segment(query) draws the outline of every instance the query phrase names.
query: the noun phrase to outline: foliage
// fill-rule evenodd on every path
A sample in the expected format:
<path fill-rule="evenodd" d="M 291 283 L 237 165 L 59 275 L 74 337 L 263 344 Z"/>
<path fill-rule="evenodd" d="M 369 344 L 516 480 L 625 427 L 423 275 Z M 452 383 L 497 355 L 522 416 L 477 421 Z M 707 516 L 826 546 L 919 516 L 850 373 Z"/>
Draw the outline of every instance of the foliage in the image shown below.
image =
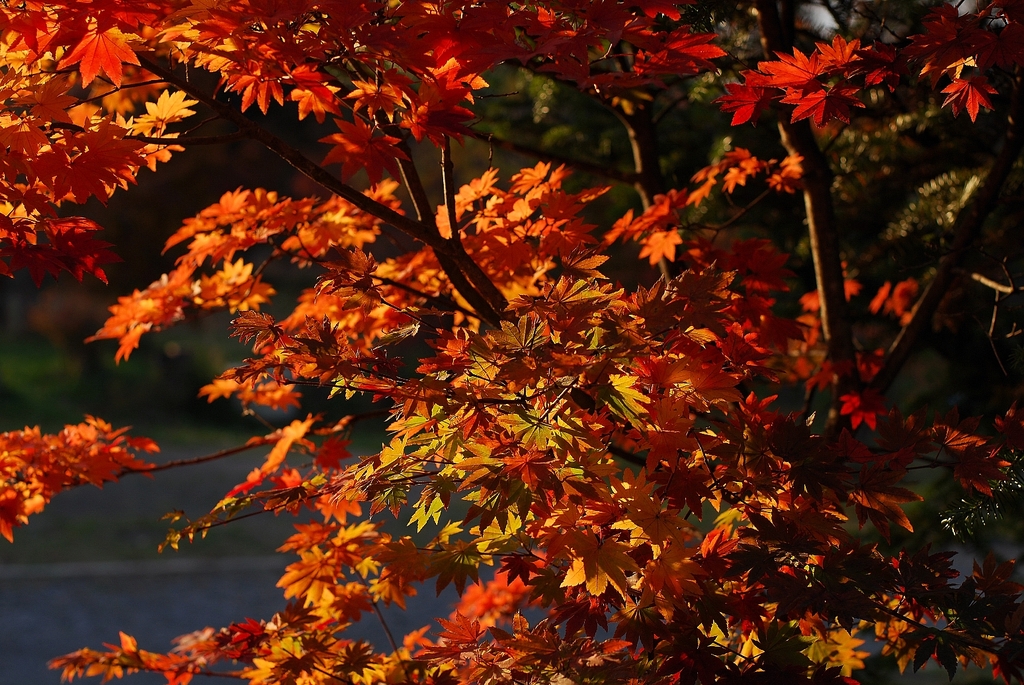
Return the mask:
<path fill-rule="evenodd" d="M 1021 332 L 1012 320 L 1024 112 L 1024 6 L 1017 0 L 968 7 L 911 3 L 700 3 L 551 0 L 533 3 L 342 0 L 99 0 L 0 4 L 0 143 L 0 271 L 97 276 L 117 257 L 71 205 L 109 198 L 186 148 L 249 139 L 264 146 L 325 191 L 324 197 L 293 198 L 262 188 L 229 191 L 170 236 L 165 248 L 181 251 L 172 271 L 117 301 L 94 340 L 117 340 L 116 360 L 128 360 L 144 335 L 211 312 L 232 312 L 231 335 L 252 346 L 252 357 L 201 389 L 208 401 L 236 397 L 247 408 L 302 409 L 304 387 L 329 388 L 334 403 L 251 439 L 244 449 L 270 448 L 262 462 L 204 517 L 178 521 L 165 543 L 173 547 L 243 514 L 316 511 L 279 549 L 296 557 L 278 584 L 292 603 L 279 615 L 186 634 L 168 654 L 142 650 L 128 634 L 104 651 L 85 649 L 52 662 L 68 678 L 156 671 L 175 684 L 215 671 L 254 683 L 850 682 L 870 638 L 903 668 L 981 666 L 1008 680 L 1022 680 L 1024 602 L 1011 565 L 989 557 L 962 579 L 948 554 L 918 543 L 899 550 L 902 532 L 928 525 L 911 473 L 935 468 L 966 500 L 946 517 L 958 530 L 1018 501 L 1024 415 L 1006 401 L 991 432 L 978 419 L 895 406 L 887 392 L 934 326 L 958 327 L 983 295 L 992 315 L 978 330 L 1001 366 L 999 340 Z M 7 539 L 61 489 L 164 468 L 136 456 L 156 446 L 91 418 L 54 436 L 32 429 L 0 434 L 0 531 Z M 453 587 L 462 598 L 453 614 L 379 649 L 347 633 L 354 622 L 380 617 L 379 604 L 404 606 L 423 587 Z M 389 443 L 371 455 L 351 455 L 348 438 L 363 416 L 344 413 L 355 395 L 371 397 L 388 417 Z M 454 152 L 475 142 L 539 160 L 512 174 L 492 165 L 457 186 Z M 274 110 L 293 107 L 318 128 L 319 162 L 275 132 Z M 306 286 L 283 316 L 266 308 L 279 293 L 268 280 L 280 264 L 302 270 Z M 230 134 L 201 133 L 212 120 L 235 127 Z M 795 387 L 805 406 L 784 408 Z"/>

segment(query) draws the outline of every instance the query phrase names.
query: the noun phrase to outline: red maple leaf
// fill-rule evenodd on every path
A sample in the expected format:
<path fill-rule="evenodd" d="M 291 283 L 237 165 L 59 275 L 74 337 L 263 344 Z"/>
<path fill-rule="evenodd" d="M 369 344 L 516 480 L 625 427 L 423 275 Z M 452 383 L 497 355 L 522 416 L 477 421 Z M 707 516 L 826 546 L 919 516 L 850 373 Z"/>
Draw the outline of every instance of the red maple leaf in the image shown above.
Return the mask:
<path fill-rule="evenodd" d="M 851 84 L 843 82 L 827 89 L 815 80 L 812 86 L 804 90 L 790 89 L 782 100 L 783 103 L 796 105 L 792 115 L 793 122 L 812 117 L 815 124 L 819 127 L 834 119 L 838 119 L 848 124 L 850 120 L 850 107 L 866 107 L 855 95 L 857 88 Z"/>
<path fill-rule="evenodd" d="M 769 76 L 768 84 L 780 88 L 804 90 L 812 80 L 817 82 L 817 77 L 825 71 L 824 66 L 817 52 L 812 53 L 809 57 L 796 48 L 793 55 L 779 54 L 779 61 L 762 62 L 758 66 L 760 72 Z"/>
<path fill-rule="evenodd" d="M 71 193 L 76 202 L 83 203 L 92 195 L 104 203 L 114 188 L 133 182 L 135 173 L 144 160 L 139 151 L 143 146 L 139 141 L 124 139 L 125 130 L 105 119 L 96 129 L 77 134 L 68 139 L 76 154 L 71 154 L 70 164 L 59 170 L 54 186 L 57 194 Z"/>
<path fill-rule="evenodd" d="M 840 35 L 836 35 L 831 45 L 824 43 L 817 43 L 816 46 L 821 56 L 823 64 L 829 67 L 844 71 L 860 59 L 859 55 L 860 41 L 856 39 L 848 42 Z"/>
<path fill-rule="evenodd" d="M 106 276 L 100 265 L 106 263 L 121 262 L 121 258 L 109 249 L 113 244 L 95 239 L 91 235 L 102 228 L 98 224 L 82 217 L 61 218 L 48 221 L 48 231 L 53 248 L 60 254 L 64 266 L 77 280 L 81 281 L 85 273 L 91 274 L 103 282 L 107 282 Z"/>
<path fill-rule="evenodd" d="M 731 83 L 725 84 L 726 94 L 715 100 L 720 106 L 723 112 L 733 112 L 733 118 L 730 125 L 737 126 L 752 120 L 755 124 L 762 111 L 769 107 L 773 96 L 771 91 L 766 87 L 754 84 L 751 76 L 762 76 L 753 72 L 744 72 L 747 77 L 745 83 Z"/>
<path fill-rule="evenodd" d="M 868 517 L 888 541 L 889 537 L 889 522 L 893 522 L 907 530 L 913 532 L 913 527 L 900 505 L 907 502 L 922 501 L 922 497 L 907 489 L 895 486 L 905 475 L 905 470 L 901 468 L 885 468 L 878 464 L 866 466 L 860 472 L 859 487 L 850 493 L 850 498 L 855 506 L 861 526 Z"/>
<path fill-rule="evenodd" d="M 1015 402 L 1004 416 L 996 416 L 995 421 L 996 429 L 1005 437 L 1007 444 L 1011 449 L 1018 450 L 1024 450 L 1024 410 L 1020 410 Z"/>
<path fill-rule="evenodd" d="M 956 117 L 963 109 L 967 110 L 972 122 L 975 121 L 981 106 L 992 110 L 992 104 L 988 96 L 997 92 L 984 76 L 973 76 L 968 79 L 954 79 L 942 92 L 948 95 L 942 106 L 951 106 Z"/>
<path fill-rule="evenodd" d="M 997 66 L 1010 69 L 1016 64 L 1024 60 L 1024 26 L 1018 23 L 1010 23 L 1001 30 L 998 34 L 989 32 L 986 34 L 991 37 L 979 46 L 977 56 L 978 68 L 984 71 L 993 66 Z"/>
<path fill-rule="evenodd" d="M 676 245 L 682 244 L 682 240 L 677 229 L 673 228 L 666 230 L 653 232 L 642 241 L 643 247 L 640 254 L 640 258 L 647 257 L 652 265 L 656 264 L 663 258 L 671 261 L 675 261 Z"/>
<path fill-rule="evenodd" d="M 970 13 L 960 15 L 956 6 L 943 4 L 932 9 L 927 18 L 922 22 L 925 28 L 925 33 L 911 36 L 912 44 L 904 50 L 904 55 L 924 63 L 920 74 L 924 75 L 930 72 L 933 86 L 943 72 L 959 64 L 963 64 L 974 56 L 983 45 L 988 42 L 988 31 L 976 27 L 977 19 Z"/>
<path fill-rule="evenodd" d="M 107 278 L 100 264 L 122 261 L 119 257 L 109 249 L 112 244 L 92 238 L 92 234 L 102 227 L 82 216 L 48 220 L 40 225 L 40 231 L 48 237 L 49 243 L 37 243 L 26 240 L 17 241 L 12 247 L 0 250 L 0 255 L 11 256 L 11 270 L 26 268 L 38 287 L 47 273 L 55 277 L 62 271 L 69 271 L 80 282 L 85 273 L 90 273 L 106 284 Z"/>
<path fill-rule="evenodd" d="M 335 122 L 342 131 L 322 138 L 319 141 L 334 145 L 325 158 L 322 164 L 342 163 L 342 176 L 350 177 L 360 169 L 365 168 L 371 183 L 375 185 L 379 182 L 385 169 L 394 176 L 399 176 L 397 159 L 407 159 L 406 155 L 396 147 L 399 139 L 386 135 L 374 136 L 374 129 L 357 117 L 352 124 L 336 117 Z"/>
<path fill-rule="evenodd" d="M 82 77 L 82 85 L 88 86 L 102 70 L 116 88 L 121 86 L 123 70 L 121 64 L 125 62 L 135 65 L 140 64 L 135 53 L 125 40 L 123 34 L 115 29 L 99 32 L 94 29 L 86 33 L 82 39 L 62 61 L 61 67 L 65 67 L 79 63 Z"/>
<path fill-rule="evenodd" d="M 892 92 L 898 84 L 902 75 L 907 73 L 905 60 L 893 46 L 877 43 L 868 48 L 858 50 L 857 54 L 860 59 L 858 65 L 865 71 L 864 80 L 865 86 L 884 85 Z"/>
<path fill-rule="evenodd" d="M 870 388 L 863 391 L 850 393 L 841 396 L 842 406 L 840 411 L 841 415 L 850 415 L 851 425 L 855 430 L 862 423 L 867 424 L 873 431 L 877 425 L 877 416 L 886 412 L 884 397 L 875 390 Z"/>
<path fill-rule="evenodd" d="M 338 89 L 327 84 L 325 76 L 306 65 L 302 65 L 291 71 L 290 75 L 294 81 L 295 87 L 289 95 L 289 99 L 299 103 L 299 117 L 300 121 L 313 112 L 318 123 L 323 123 L 327 112 L 340 117 L 335 91 Z"/>

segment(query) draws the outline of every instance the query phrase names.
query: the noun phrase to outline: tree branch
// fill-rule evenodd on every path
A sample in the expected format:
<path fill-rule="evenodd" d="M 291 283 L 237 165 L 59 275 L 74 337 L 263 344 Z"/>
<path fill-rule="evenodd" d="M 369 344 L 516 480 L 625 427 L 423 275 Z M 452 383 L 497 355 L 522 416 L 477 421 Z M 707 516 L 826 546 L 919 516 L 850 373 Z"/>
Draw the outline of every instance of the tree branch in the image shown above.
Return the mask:
<path fill-rule="evenodd" d="M 495 326 L 501 321 L 500 313 L 507 303 L 503 295 L 459 244 L 446 240 L 426 224 L 398 212 L 351 187 L 272 133 L 249 119 L 245 115 L 179 77 L 142 54 L 138 54 L 141 66 L 200 101 L 222 118 L 234 124 L 241 134 L 260 143 L 320 186 L 344 199 L 361 210 L 384 221 L 433 249 L 453 285 L 478 312 L 481 318 Z"/>
<path fill-rule="evenodd" d="M 1004 143 L 983 184 L 967 207 L 960 212 L 953 226 L 953 240 L 949 251 L 941 258 L 934 277 L 913 309 L 911 319 L 903 328 L 891 346 L 884 364 L 871 383 L 871 387 L 883 392 L 892 384 L 924 330 L 928 327 L 944 296 L 957 277 L 957 270 L 967 251 L 978 237 L 988 216 L 997 207 L 1002 188 L 1024 146 L 1024 78 L 1018 67 L 1014 81 Z"/>
<path fill-rule="evenodd" d="M 451 156 L 450 139 L 445 135 L 441 151 L 442 182 L 446 214 L 449 226 L 449 240 L 458 240 L 459 230 L 455 206 L 456 196 L 454 177 L 454 166 Z"/>
<path fill-rule="evenodd" d="M 637 104 L 632 114 L 628 114 L 619 108 L 611 108 L 626 128 L 630 143 L 634 161 L 635 171 L 634 186 L 640 195 L 644 209 L 651 207 L 655 195 L 666 193 L 665 181 L 660 168 L 659 151 L 654 123 L 649 108 Z"/>
<path fill-rule="evenodd" d="M 466 309 L 460 306 L 449 298 L 442 295 L 431 295 L 400 282 L 388 278 L 372 275 L 371 278 L 383 284 L 397 288 L 424 299 L 429 303 L 441 309 L 451 312 L 457 311 L 467 316 L 478 317 L 477 313 Z"/>
<path fill-rule="evenodd" d="M 655 196 L 666 193 L 666 183 L 660 167 L 660 159 L 656 128 L 651 112 L 646 106 L 636 105 L 632 113 L 607 105 L 626 128 L 634 160 L 635 174 L 634 187 L 640 196 L 642 207 L 646 210 L 652 206 Z M 663 257 L 658 262 L 659 272 L 667 279 L 671 276 L 667 259 Z"/>
<path fill-rule="evenodd" d="M 195 465 L 217 460 L 272 443 L 273 440 L 260 439 L 260 441 L 225 449 L 211 454 L 198 457 L 171 461 L 145 468 L 129 469 L 123 469 L 117 476 L 133 474 L 147 474 L 180 467 Z"/>
<path fill-rule="evenodd" d="M 134 140 L 142 143 L 169 146 L 174 145 L 207 145 L 220 144 L 245 139 L 246 135 L 240 131 L 228 134 L 209 136 L 194 136 L 168 137 L 164 136 L 158 137 L 138 135 L 130 135 L 124 136 L 124 140 Z M 84 128 L 76 124 L 63 122 L 50 122 L 51 129 L 60 129 L 81 132 L 86 132 Z"/>
<path fill-rule="evenodd" d="M 637 182 L 638 176 L 633 172 L 625 172 L 611 167 L 593 163 L 546 151 L 498 138 L 491 134 L 470 130 L 464 134 L 472 138 L 486 142 L 495 147 L 552 163 L 563 164 L 583 172 L 606 178 L 610 180 L 631 185 Z"/>
<path fill-rule="evenodd" d="M 213 145 L 226 143 L 244 139 L 248 136 L 241 132 L 235 132 L 229 134 L 206 136 L 186 136 L 174 138 L 168 137 L 156 137 L 137 135 L 124 136 L 126 140 L 134 140 L 148 144 L 162 145 L 166 146 L 179 145 Z"/>
<path fill-rule="evenodd" d="M 823 336 L 826 342 L 828 357 L 834 362 L 848 361 L 855 364 L 856 358 L 852 327 L 848 314 L 840 246 L 831 192 L 832 173 L 825 156 L 818 144 L 808 119 L 791 123 L 784 113 L 780 116 L 779 127 L 783 144 L 790 154 L 803 156 L 804 201 L 820 306 Z M 775 0 L 755 0 L 763 50 L 768 60 L 776 53 L 787 53 L 791 48 L 789 37 L 793 29 L 783 24 Z M 842 375 L 832 387 L 832 398 L 826 434 L 835 434 L 839 424 L 839 397 L 858 388 L 859 379 L 856 373 Z M 790 19 L 788 4 L 785 18 Z"/>

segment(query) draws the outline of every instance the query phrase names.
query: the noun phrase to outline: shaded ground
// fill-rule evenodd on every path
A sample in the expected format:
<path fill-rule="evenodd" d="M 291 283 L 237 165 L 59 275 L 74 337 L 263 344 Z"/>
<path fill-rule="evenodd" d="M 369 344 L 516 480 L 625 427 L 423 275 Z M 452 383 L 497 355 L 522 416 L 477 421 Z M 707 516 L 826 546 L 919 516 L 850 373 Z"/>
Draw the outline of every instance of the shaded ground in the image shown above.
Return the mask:
<path fill-rule="evenodd" d="M 84 647 L 101 648 L 103 642 L 118 643 L 118 630 L 134 635 L 143 649 L 166 650 L 174 637 L 207 626 L 220 627 L 247 617 L 268 618 L 285 604 L 279 589 L 274 586 L 287 560 L 285 556 L 199 560 L 189 562 L 159 561 L 39 565 L 34 575 L 24 565 L 0 569 L 0 685 L 57 685 L 60 673 L 46 669 L 46 660 Z M 417 628 L 431 617 L 448 612 L 446 599 L 438 600 L 429 591 L 411 601 L 408 612 L 384 609 L 390 629 L 399 636 Z M 350 636 L 368 639 L 381 649 L 387 649 L 387 639 L 379 623 L 370 616 L 350 630 Z M 141 685 L 157 685 L 166 682 L 161 676 L 138 673 L 126 682 Z M 224 682 L 219 679 L 200 678 L 196 682 Z"/>
<path fill-rule="evenodd" d="M 104 642 L 118 643 L 118 630 L 134 635 L 143 649 L 167 650 L 173 637 L 208 626 L 220 627 L 247 617 L 268 618 L 286 605 L 281 590 L 274 585 L 293 556 L 273 553 L 292 529 L 293 518 L 261 515 L 213 530 L 206 539 L 160 555 L 156 550 L 169 525 L 159 517 L 171 509 L 182 508 L 192 517 L 205 512 L 265 456 L 266 448 L 216 462 L 158 474 L 157 478 L 129 477 L 102 489 L 82 488 L 59 495 L 46 510 L 15 531 L 15 544 L 0 540 L 0 685 L 57 685 L 60 673 L 46 669 L 48 659 L 84 647 L 101 648 Z M 447 613 L 450 598 L 436 599 L 428 589 L 411 604 L 408 612 L 385 610 L 390 628 L 399 636 Z M 372 614 L 351 632 L 386 649 L 386 637 Z M 160 459 L 178 459 L 215 451 L 216 447 L 168 450 Z M 126 682 L 144 685 L 166 682 L 161 676 L 135 675 Z"/>

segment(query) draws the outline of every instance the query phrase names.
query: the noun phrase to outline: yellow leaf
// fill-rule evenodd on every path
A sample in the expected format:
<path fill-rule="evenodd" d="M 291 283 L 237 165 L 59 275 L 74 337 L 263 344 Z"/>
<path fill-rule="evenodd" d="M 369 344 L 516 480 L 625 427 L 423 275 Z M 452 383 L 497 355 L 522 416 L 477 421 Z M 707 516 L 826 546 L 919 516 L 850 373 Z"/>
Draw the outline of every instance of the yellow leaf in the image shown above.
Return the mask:
<path fill-rule="evenodd" d="M 587 591 L 595 596 L 603 593 L 610 583 L 621 595 L 626 596 L 628 588 L 626 573 L 638 572 L 639 568 L 634 560 L 626 554 L 630 548 L 626 544 L 614 541 L 599 542 L 595 536 L 581 536 L 573 550 L 575 555 L 561 587 L 571 587 L 586 583 Z"/>
<path fill-rule="evenodd" d="M 303 438 L 311 427 L 314 421 L 313 416 L 309 416 L 303 421 L 295 420 L 288 426 L 268 436 L 271 440 L 277 437 L 277 441 L 260 470 L 265 474 L 275 471 L 281 464 L 294 444 L 298 443 L 308 446 L 312 445 Z"/>

